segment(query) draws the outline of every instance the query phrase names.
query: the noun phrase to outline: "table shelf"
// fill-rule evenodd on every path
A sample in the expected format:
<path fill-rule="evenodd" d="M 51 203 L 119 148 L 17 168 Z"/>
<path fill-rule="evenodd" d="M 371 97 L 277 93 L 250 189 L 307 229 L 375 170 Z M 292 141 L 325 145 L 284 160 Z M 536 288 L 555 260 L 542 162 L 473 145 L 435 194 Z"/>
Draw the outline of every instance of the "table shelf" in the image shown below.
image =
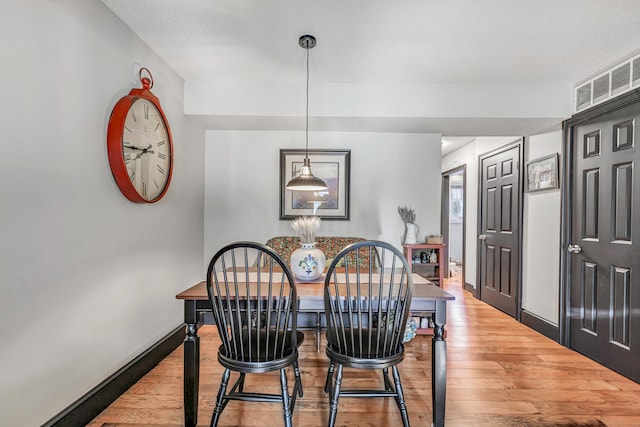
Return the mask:
<path fill-rule="evenodd" d="M 404 254 L 409 264 L 412 273 L 415 273 L 425 278 L 436 285 L 442 287 L 444 276 L 444 271 L 441 267 L 442 263 L 447 261 L 443 260 L 445 244 L 412 244 L 410 245 L 403 245 Z M 427 255 L 426 259 L 429 259 L 428 255 L 434 252 L 436 253 L 437 262 L 414 262 L 414 260 L 421 260 L 425 258 L 423 254 Z M 434 335 L 433 328 L 429 327 L 427 328 L 418 328 L 416 332 L 419 335 Z M 431 313 L 425 312 L 413 312 L 414 317 L 430 317 Z"/>
<path fill-rule="evenodd" d="M 442 286 L 444 275 L 444 269 L 440 267 L 447 261 L 443 259 L 445 244 L 412 244 L 408 245 L 403 245 L 405 257 L 409 264 L 411 271 L 425 278 L 438 286 Z M 414 260 L 425 260 L 425 254 L 427 261 L 433 252 L 436 256 L 436 262 L 414 262 Z"/>

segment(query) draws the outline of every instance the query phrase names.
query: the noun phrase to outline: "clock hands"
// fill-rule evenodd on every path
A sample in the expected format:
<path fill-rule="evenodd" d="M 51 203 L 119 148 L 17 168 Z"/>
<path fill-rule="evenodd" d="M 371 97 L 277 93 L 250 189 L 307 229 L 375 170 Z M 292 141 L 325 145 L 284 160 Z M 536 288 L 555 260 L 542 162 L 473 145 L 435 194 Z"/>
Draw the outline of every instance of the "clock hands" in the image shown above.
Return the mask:
<path fill-rule="evenodd" d="M 148 150 L 153 147 L 151 146 L 153 145 L 149 144 L 148 147 L 144 148 L 140 146 L 125 144 L 127 143 L 123 144 L 123 147 L 128 148 L 133 150 L 137 150 L 144 151 Z"/>
<path fill-rule="evenodd" d="M 144 154 L 147 153 L 154 154 L 154 151 L 152 150 L 147 151 L 146 149 L 136 155 L 134 158 L 134 160 L 135 160 L 139 158 Z"/>
<path fill-rule="evenodd" d="M 146 148 L 143 148 L 139 146 L 123 144 L 124 147 L 127 148 L 134 150 L 139 150 L 140 152 L 132 159 L 135 160 L 139 158 L 144 154 L 147 153 L 154 154 L 154 150 L 151 150 L 153 144 L 149 144 Z"/>

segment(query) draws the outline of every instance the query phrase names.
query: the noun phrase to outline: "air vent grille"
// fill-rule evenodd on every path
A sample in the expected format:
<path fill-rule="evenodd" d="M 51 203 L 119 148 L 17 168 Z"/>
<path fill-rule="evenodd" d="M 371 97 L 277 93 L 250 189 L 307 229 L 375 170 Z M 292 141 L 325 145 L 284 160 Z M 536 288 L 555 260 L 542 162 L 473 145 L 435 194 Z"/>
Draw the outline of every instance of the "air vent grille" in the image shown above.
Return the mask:
<path fill-rule="evenodd" d="M 636 56 L 620 63 L 603 73 L 588 81 L 584 82 L 574 88 L 574 112 L 578 112 L 598 104 L 633 89 L 640 87 L 640 54 Z"/>
<path fill-rule="evenodd" d="M 609 97 L 609 73 L 598 78 L 593 81 L 593 99 L 594 103 L 599 102 Z"/>
<path fill-rule="evenodd" d="M 630 88 L 631 72 L 631 63 L 627 63 L 611 71 L 611 95 L 614 96 Z"/>
<path fill-rule="evenodd" d="M 578 88 L 576 94 L 576 101 L 577 111 L 587 107 L 591 104 L 591 84 L 590 82 Z"/>

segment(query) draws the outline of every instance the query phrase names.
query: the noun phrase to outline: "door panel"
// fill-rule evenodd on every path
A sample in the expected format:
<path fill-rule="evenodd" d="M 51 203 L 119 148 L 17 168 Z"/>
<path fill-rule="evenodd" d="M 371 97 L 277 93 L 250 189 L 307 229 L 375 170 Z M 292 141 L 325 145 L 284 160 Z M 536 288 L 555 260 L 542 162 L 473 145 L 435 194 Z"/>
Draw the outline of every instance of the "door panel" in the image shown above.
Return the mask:
<path fill-rule="evenodd" d="M 637 252 L 640 239 L 640 197 L 636 194 L 640 188 L 640 174 L 634 170 L 640 163 L 640 153 L 636 125 L 640 120 L 640 104 L 637 103 L 575 125 L 572 129 L 573 173 L 572 178 L 573 200 L 571 206 L 571 244 L 580 246 L 581 251 L 573 253 L 568 258 L 571 271 L 570 296 L 569 345 L 576 350 L 635 380 L 640 381 L 640 278 L 640 257 Z"/>
<path fill-rule="evenodd" d="M 479 230 L 481 236 L 479 242 L 479 277 L 480 299 L 516 318 L 518 307 L 518 290 L 520 243 L 519 229 L 521 184 L 519 162 L 521 154 L 521 140 L 520 142 L 480 158 L 480 195 Z"/>

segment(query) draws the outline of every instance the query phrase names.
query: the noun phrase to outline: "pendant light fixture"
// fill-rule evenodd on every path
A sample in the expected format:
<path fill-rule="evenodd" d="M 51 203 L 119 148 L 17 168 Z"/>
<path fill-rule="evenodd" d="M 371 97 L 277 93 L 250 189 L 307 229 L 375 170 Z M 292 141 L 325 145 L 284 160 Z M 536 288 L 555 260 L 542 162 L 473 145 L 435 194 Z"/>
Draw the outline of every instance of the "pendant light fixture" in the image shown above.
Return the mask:
<path fill-rule="evenodd" d="M 309 111 L 309 49 L 315 47 L 316 43 L 315 37 L 311 35 L 304 35 L 299 38 L 299 45 L 306 50 L 307 54 L 306 61 L 306 116 L 305 135 L 306 143 L 304 163 L 300 174 L 289 181 L 286 186 L 286 190 L 309 191 L 319 191 L 328 189 L 326 183 L 321 179 L 313 175 L 311 169 L 310 161 L 308 157 L 308 145 Z"/>

